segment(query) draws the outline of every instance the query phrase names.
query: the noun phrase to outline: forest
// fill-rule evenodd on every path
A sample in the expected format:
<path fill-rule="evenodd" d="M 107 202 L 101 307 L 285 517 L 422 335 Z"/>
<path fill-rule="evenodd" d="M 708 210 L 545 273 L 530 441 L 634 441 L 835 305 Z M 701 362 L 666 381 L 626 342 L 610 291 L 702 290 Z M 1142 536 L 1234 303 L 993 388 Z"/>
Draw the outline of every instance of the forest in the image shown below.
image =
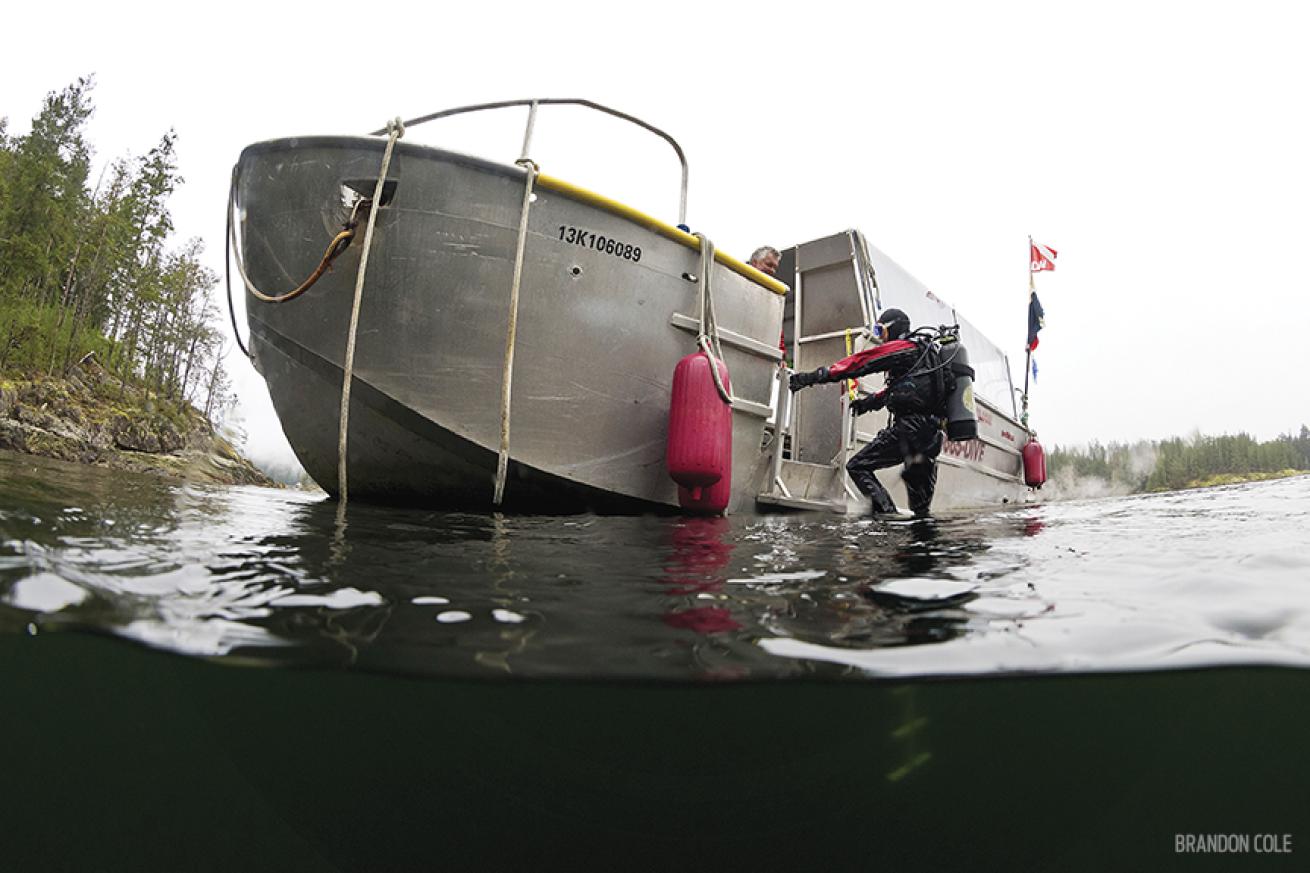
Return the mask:
<path fill-rule="evenodd" d="M 229 381 L 222 364 L 223 342 L 220 315 L 210 297 L 218 276 L 202 264 L 203 245 L 197 238 L 176 245 L 167 200 L 182 182 L 175 157 L 176 133 L 167 130 L 142 156 L 125 156 L 106 162 L 92 180 L 94 152 L 85 130 L 93 111 L 94 77 L 84 77 L 58 92 L 48 94 L 26 135 L 10 136 L 8 118 L 0 118 L 0 374 L 25 378 L 62 377 L 74 366 L 93 360 L 125 388 L 143 389 L 157 401 L 199 409 L 212 422 L 219 418 L 230 398 Z"/>
<path fill-rule="evenodd" d="M 1299 471 L 1310 471 L 1310 428 L 1302 424 L 1298 435 L 1286 434 L 1269 441 L 1259 441 L 1244 433 L 1216 436 L 1194 435 L 1189 438 L 1174 437 L 1166 440 L 1102 444 L 1095 442 L 1085 447 L 1065 448 L 1055 447 L 1048 455 L 1048 472 L 1053 479 L 1067 469 L 1076 478 L 1094 478 L 1132 492 L 1161 491 L 1272 477 Z"/>

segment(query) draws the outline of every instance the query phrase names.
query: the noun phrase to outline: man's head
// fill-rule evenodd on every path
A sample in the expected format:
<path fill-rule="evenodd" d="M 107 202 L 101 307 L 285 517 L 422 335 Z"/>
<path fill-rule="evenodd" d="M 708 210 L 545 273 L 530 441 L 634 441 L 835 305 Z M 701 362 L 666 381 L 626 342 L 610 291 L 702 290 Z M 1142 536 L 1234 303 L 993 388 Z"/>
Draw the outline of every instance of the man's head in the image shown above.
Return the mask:
<path fill-rule="evenodd" d="M 759 248 L 753 253 L 748 261 L 749 265 L 771 276 L 775 276 L 780 260 L 780 252 L 774 248 L 765 246 Z"/>
<path fill-rule="evenodd" d="M 908 316 L 901 310 L 894 308 L 888 308 L 878 317 L 875 327 L 875 337 L 881 341 L 886 341 L 904 338 L 910 332 L 910 321 Z"/>

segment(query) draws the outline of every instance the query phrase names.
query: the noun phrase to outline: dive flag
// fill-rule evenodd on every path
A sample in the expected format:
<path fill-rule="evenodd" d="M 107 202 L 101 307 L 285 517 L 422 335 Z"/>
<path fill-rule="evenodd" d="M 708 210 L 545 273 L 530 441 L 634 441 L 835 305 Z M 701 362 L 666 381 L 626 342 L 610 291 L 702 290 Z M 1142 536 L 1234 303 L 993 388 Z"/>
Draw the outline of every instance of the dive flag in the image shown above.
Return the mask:
<path fill-rule="evenodd" d="M 1038 347 L 1038 333 L 1044 326 L 1044 311 L 1035 292 L 1030 292 L 1030 301 L 1028 311 L 1028 333 L 1027 348 L 1030 352 Z"/>
<path fill-rule="evenodd" d="M 1047 270 L 1054 271 L 1057 251 L 1049 247 L 1034 243 L 1030 243 L 1030 272 L 1035 272 Z"/>

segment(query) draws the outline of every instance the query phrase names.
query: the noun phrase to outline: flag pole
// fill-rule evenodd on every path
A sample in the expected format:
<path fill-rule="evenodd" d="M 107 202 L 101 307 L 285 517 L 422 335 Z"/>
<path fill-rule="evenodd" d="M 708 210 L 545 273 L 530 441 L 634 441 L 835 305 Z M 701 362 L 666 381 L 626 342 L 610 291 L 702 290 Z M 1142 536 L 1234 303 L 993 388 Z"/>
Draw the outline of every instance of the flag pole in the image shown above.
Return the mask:
<path fill-rule="evenodd" d="M 1026 339 L 1025 344 L 1026 351 L 1024 372 L 1025 376 L 1022 403 L 1021 424 L 1026 428 L 1028 424 L 1028 402 L 1029 380 L 1031 369 L 1031 345 Z M 1035 292 L 1035 281 L 1032 266 L 1032 260 L 1033 244 L 1031 235 L 1029 235 L 1029 301 L 1030 306 L 1032 296 Z"/>

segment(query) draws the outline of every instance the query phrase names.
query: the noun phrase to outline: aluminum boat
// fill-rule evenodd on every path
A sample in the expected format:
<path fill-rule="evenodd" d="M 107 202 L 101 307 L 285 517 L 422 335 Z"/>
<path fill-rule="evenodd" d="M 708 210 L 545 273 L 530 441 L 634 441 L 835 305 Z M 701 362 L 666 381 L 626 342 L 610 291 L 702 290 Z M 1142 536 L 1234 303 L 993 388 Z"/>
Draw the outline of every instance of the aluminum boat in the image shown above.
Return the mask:
<path fill-rule="evenodd" d="M 686 229 L 687 164 L 677 141 L 643 121 L 589 101 L 539 99 L 456 108 L 406 122 L 406 127 L 472 111 L 526 106 L 529 118 L 520 161 L 510 164 L 379 135 L 286 138 L 249 145 L 234 168 L 229 216 L 235 263 L 245 284 L 250 356 L 266 382 L 286 436 L 308 474 L 333 496 L 340 491 L 339 472 L 347 470 L 350 498 L 476 510 L 637 512 L 678 508 L 678 491 L 664 464 L 674 366 L 708 336 L 731 374 L 731 513 L 773 507 L 846 511 L 859 506 L 842 466 L 879 425 L 880 416 L 849 417 L 847 390 L 829 385 L 790 398 L 779 340 L 785 323 L 796 368 L 809 370 L 861 347 L 878 310 L 897 305 L 919 324 L 959 324 L 978 376 L 979 438 L 949 445 L 941 458 L 937 507 L 990 505 L 1023 498 L 1019 452 L 1028 436 L 1016 419 L 1008 363 L 995 346 L 853 230 L 788 248 L 777 279 L 725 254 Z M 576 103 L 634 122 L 669 142 L 683 164 L 679 220 L 668 223 L 539 171 L 529 156 L 533 121 L 542 106 Z M 351 370 L 347 440 L 339 434 L 344 373 Z M 896 469 L 884 477 L 899 505 L 905 504 Z M 291 300 L 269 302 L 290 288 L 305 289 Z"/>

